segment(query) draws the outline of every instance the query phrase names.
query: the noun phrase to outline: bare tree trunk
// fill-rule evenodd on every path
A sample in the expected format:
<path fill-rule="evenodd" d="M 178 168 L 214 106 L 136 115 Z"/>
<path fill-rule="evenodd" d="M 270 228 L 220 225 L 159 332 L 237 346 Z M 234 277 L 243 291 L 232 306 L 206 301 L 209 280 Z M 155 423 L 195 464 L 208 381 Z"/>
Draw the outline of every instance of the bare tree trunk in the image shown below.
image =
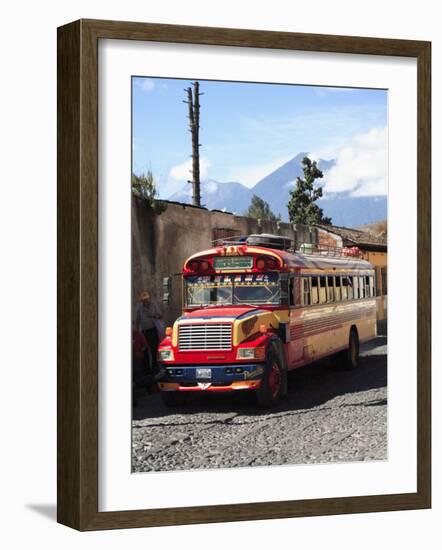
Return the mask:
<path fill-rule="evenodd" d="M 191 86 L 187 89 L 189 116 L 189 125 L 192 138 L 192 168 L 193 204 L 197 206 L 201 206 L 200 181 L 199 146 L 199 118 L 200 114 L 199 91 L 199 82 L 195 81 L 193 85 L 194 87 L 193 94 Z"/>

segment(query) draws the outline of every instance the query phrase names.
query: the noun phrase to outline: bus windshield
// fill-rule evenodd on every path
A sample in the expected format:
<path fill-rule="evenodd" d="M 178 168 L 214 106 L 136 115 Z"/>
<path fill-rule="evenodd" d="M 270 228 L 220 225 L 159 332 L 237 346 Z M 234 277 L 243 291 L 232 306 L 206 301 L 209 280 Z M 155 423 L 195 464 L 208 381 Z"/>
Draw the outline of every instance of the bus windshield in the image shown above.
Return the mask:
<path fill-rule="evenodd" d="M 260 273 L 258 274 L 232 274 L 197 276 L 189 276 L 185 278 L 185 294 L 187 307 L 219 305 L 235 305 L 247 304 L 251 305 L 260 304 L 279 305 L 281 298 L 281 291 L 279 277 L 279 273 Z"/>

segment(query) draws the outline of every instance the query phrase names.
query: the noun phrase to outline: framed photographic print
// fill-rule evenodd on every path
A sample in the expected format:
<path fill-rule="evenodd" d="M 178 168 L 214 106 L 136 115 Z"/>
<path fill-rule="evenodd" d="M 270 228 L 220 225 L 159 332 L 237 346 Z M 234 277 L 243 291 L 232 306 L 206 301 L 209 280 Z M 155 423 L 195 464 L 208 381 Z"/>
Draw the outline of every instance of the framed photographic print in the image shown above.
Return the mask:
<path fill-rule="evenodd" d="M 89 530 L 429 508 L 431 504 L 430 447 L 430 99 L 430 42 L 88 20 L 79 20 L 58 30 L 58 521 L 79 530 Z"/>

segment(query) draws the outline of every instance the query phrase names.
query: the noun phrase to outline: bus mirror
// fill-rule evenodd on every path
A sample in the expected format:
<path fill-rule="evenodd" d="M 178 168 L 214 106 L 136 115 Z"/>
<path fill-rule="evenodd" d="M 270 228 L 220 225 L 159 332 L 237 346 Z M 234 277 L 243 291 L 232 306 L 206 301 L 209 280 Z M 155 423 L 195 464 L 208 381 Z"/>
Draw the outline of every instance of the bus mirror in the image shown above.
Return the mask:
<path fill-rule="evenodd" d="M 163 294 L 162 300 L 163 304 L 169 304 L 170 300 L 170 294 L 171 278 L 169 277 L 164 277 L 163 280 L 163 289 L 162 296 Z"/>

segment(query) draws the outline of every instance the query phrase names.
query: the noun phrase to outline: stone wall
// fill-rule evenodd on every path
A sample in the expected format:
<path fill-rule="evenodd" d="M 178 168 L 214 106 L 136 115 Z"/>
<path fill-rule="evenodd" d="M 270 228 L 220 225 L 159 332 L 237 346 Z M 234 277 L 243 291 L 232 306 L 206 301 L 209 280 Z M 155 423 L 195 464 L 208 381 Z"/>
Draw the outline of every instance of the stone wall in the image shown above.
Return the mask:
<path fill-rule="evenodd" d="M 136 305 L 139 293 L 143 290 L 149 290 L 162 308 L 165 320 L 169 325 L 181 314 L 182 306 L 180 273 L 185 260 L 194 253 L 211 247 L 212 240 L 221 233 L 233 232 L 237 235 L 244 235 L 260 233 L 281 234 L 295 240 L 297 247 L 304 242 L 316 242 L 318 232 L 303 226 L 296 226 L 295 231 L 292 224 L 264 221 L 259 225 L 258 220 L 219 211 L 210 211 L 206 209 L 177 203 L 167 203 L 167 210 L 160 215 L 156 215 L 143 203 L 133 197 L 132 208 L 132 283 L 133 307 Z M 169 304 L 162 304 L 163 278 L 171 276 L 172 286 Z"/>

